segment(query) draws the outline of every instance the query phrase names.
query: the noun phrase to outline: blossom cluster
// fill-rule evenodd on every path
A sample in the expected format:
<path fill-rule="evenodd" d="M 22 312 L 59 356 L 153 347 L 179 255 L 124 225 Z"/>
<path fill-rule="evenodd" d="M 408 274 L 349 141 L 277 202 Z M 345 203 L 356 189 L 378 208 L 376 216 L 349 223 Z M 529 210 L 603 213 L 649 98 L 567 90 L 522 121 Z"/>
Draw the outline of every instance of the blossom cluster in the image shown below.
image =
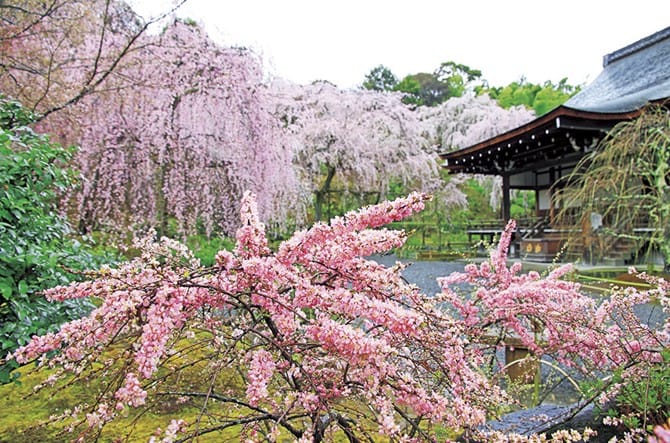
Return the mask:
<path fill-rule="evenodd" d="M 203 269 L 187 250 L 166 238 L 157 243 L 138 239 L 139 257 L 115 269 L 103 268 L 94 280 L 52 289 L 46 293 L 52 301 L 86 296 L 100 299 L 98 306 L 88 317 L 63 325 L 59 332 L 36 338 L 12 355 L 22 364 L 36 359 L 76 374 L 85 374 L 102 361 L 104 371 L 117 381 L 97 403 L 116 407 L 90 411 L 88 425 L 92 430 L 118 417 L 125 407 L 141 407 L 154 395 L 197 396 L 194 392 L 178 392 L 164 373 L 191 367 L 174 363 L 192 358 L 187 342 L 203 343 L 201 352 L 212 353 L 203 370 L 216 380 L 217 374 L 242 373 L 245 386 L 244 391 L 214 398 L 251 411 L 264 411 L 297 437 L 324 434 L 323 422 L 338 427 L 348 423 L 346 402 L 355 399 L 370 404 L 372 414 L 366 419 L 378 423 L 378 433 L 397 436 L 422 430 L 421 421 L 448 423 L 455 427 L 472 426 L 485 420 L 487 404 L 494 404 L 503 398 L 499 389 L 488 382 L 462 349 L 461 332 L 444 312 L 434 309 L 433 303 L 400 276 L 401 266 L 387 268 L 363 257 L 402 245 L 406 235 L 382 227 L 421 210 L 429 196 L 415 192 L 407 197 L 366 208 L 297 233 L 274 252 L 270 251 L 252 194 L 245 195 L 242 204 L 242 223 L 233 252 L 219 252 L 215 267 Z M 313 418 L 310 428 L 297 431 L 289 419 L 306 413 Z M 121 347 L 126 358 L 122 364 L 106 359 L 104 352 Z M 397 415 L 399 406 L 416 418 L 409 421 Z M 61 351 L 51 359 L 41 358 L 48 352 Z"/>
<path fill-rule="evenodd" d="M 635 313 L 634 307 L 649 302 L 650 294 L 630 288 L 614 291 L 609 298 L 600 301 L 582 292 L 579 283 L 564 279 L 572 270 L 572 264 L 563 265 L 543 276 L 534 271 L 521 275 L 521 264 L 517 262 L 507 267 L 507 252 L 516 223 L 511 221 L 504 232 L 497 248 L 491 252 L 490 260 L 479 265 L 468 264 L 463 273 L 456 273 L 438 280 L 443 290 L 440 299 L 450 304 L 456 309 L 469 337 L 482 343 L 490 342 L 492 338 L 504 346 L 506 340 L 512 343 L 519 343 L 538 357 L 550 355 L 563 365 L 588 373 L 622 367 L 633 361 L 659 361 L 659 348 L 668 343 L 666 334 L 642 323 Z M 468 283 L 475 288 L 471 294 L 463 295 L 456 284 Z"/>
<path fill-rule="evenodd" d="M 288 432 L 297 441 L 321 440 L 338 431 L 352 436 L 384 435 L 399 441 L 433 441 L 437 426 L 472 431 L 511 398 L 482 371 L 491 334 L 502 342 L 515 338 L 538 356 L 549 355 L 582 371 L 628 366 L 630 376 L 645 376 L 634 362 L 655 360 L 658 346 L 667 344 L 667 335 L 641 324 L 628 315 L 634 305 L 648 300 L 649 295 L 627 292 L 599 304 L 579 292 L 579 285 L 562 279 L 571 269 L 563 266 L 543 277 L 536 273 L 520 274 L 519 265 L 506 266 L 507 251 L 514 226 L 510 225 L 488 261 L 440 280 L 443 291 L 429 298 L 402 278 L 403 264 L 388 268 L 364 257 L 401 245 L 406 235 L 382 227 L 421 210 L 430 196 L 416 192 L 404 198 L 368 207 L 298 233 L 271 251 L 252 194 L 246 194 L 242 203 L 242 223 L 234 250 L 218 253 L 215 266 L 203 268 L 187 249 L 170 240 L 138 240 L 139 256 L 115 269 L 103 267 L 94 280 L 52 289 L 46 293 L 52 301 L 80 297 L 97 297 L 99 305 L 89 316 L 63 325 L 59 332 L 37 337 L 12 355 L 21 363 L 37 360 L 83 378 L 103 373 L 110 384 L 94 403 L 79 407 L 86 415 L 72 426 L 93 434 L 131 407 L 147 407 L 151 400 L 172 398 L 177 404 L 200 399 L 205 422 L 174 422 L 163 439 L 169 442 L 178 432 L 194 433 L 245 423 L 240 435 L 253 442 Z M 553 436 L 509 441 L 576 441 L 576 433 L 564 432 Z M 462 282 L 475 287 L 464 295 L 451 287 Z M 109 351 L 121 352 L 122 359 L 108 358 Z M 208 386 L 193 385 L 193 374 Z M 669 287 L 665 282 L 657 282 L 661 292 Z"/>

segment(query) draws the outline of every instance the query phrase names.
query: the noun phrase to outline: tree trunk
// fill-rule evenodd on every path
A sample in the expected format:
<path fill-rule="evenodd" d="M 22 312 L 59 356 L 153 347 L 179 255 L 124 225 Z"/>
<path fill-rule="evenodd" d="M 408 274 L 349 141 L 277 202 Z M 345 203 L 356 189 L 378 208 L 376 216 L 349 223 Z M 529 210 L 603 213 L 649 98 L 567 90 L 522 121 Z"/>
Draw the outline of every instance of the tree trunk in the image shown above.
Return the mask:
<path fill-rule="evenodd" d="M 178 107 L 181 101 L 182 96 L 178 94 L 173 97 L 171 108 L 171 112 L 169 116 L 168 131 L 165 137 L 165 146 L 163 155 L 158 154 L 155 182 L 156 226 L 159 236 L 168 236 L 168 204 L 165 189 L 167 178 L 170 173 L 172 147 L 176 146 L 178 142 L 175 127 L 175 119 Z"/>
<path fill-rule="evenodd" d="M 336 172 L 336 168 L 333 166 L 328 166 L 327 176 L 322 185 L 321 188 L 315 191 L 315 208 L 314 206 L 315 221 L 322 221 L 323 213 L 323 209 L 327 194 L 330 190 L 331 183 Z"/>
<path fill-rule="evenodd" d="M 166 173 L 166 168 L 164 163 L 160 163 L 157 167 L 155 178 L 155 199 L 156 225 L 157 233 L 159 237 L 168 235 L 167 204 L 167 200 L 165 195 L 164 188 Z"/>

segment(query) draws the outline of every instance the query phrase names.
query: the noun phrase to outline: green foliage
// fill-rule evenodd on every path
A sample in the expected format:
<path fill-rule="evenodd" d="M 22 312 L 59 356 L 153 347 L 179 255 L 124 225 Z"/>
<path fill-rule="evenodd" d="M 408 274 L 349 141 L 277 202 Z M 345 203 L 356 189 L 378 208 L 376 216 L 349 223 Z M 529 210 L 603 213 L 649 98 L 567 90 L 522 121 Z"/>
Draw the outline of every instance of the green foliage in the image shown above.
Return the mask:
<path fill-rule="evenodd" d="M 472 224 L 499 218 L 499 214 L 490 206 L 491 181 L 486 180 L 482 181 L 472 178 L 466 181 L 458 187 L 466 196 L 468 203 L 466 207 L 443 206 L 439 201 L 439 197 L 428 203 L 425 210 L 401 222 L 395 223 L 391 226 L 398 229 L 403 229 L 410 234 L 404 247 L 404 251 L 398 251 L 401 255 L 412 251 L 424 249 L 463 253 L 472 252 L 471 247 L 468 243 L 467 227 Z M 523 211 L 523 198 L 520 193 L 512 201 L 517 203 L 514 207 L 518 208 L 519 212 Z M 531 197 L 528 201 L 528 206 L 533 207 L 535 200 Z M 398 187 L 393 190 L 401 196 L 404 191 Z M 450 178 L 445 172 L 443 178 L 447 183 Z"/>
<path fill-rule="evenodd" d="M 664 106 L 650 105 L 643 109 L 639 117 L 618 123 L 598 145 L 595 149 L 582 158 L 566 181 L 569 185 L 559 190 L 565 206 L 557 215 L 557 222 L 563 225 L 588 222 L 592 213 L 602 215 L 602 225 L 596 230 L 584 230 L 577 232 L 569 239 L 571 244 L 590 244 L 591 253 L 596 260 L 606 257 L 620 244 L 640 255 L 657 251 L 663 256 L 666 268 L 670 268 L 670 196 L 667 189 L 670 185 L 670 115 Z"/>
<path fill-rule="evenodd" d="M 417 79 L 413 76 L 405 76 L 392 90 L 404 93 L 403 101 L 405 104 L 418 106 L 423 104 L 421 97 L 422 86 Z"/>
<path fill-rule="evenodd" d="M 629 427 L 633 428 L 648 424 L 663 424 L 670 416 L 670 391 L 668 387 L 670 383 L 670 349 L 665 349 L 662 353 L 662 363 L 653 365 L 644 379 L 633 383 L 627 382 L 619 372 L 615 377 L 616 382 L 624 383 L 616 399 L 618 409 L 622 412 L 632 411 L 639 416 L 638 421 L 631 423 Z"/>
<path fill-rule="evenodd" d="M 488 94 L 504 108 L 523 105 L 532 110 L 540 117 L 563 103 L 580 91 L 581 87 L 568 84 L 566 77 L 555 84 L 548 80 L 541 85 L 527 82 L 523 76 L 520 80 L 503 87 L 489 87 L 483 78 L 481 71 L 453 61 L 448 61 L 443 63 L 433 73 L 424 72 L 407 75 L 399 81 L 390 69 L 382 64 L 372 69 L 365 77 L 362 87 L 366 89 L 378 91 L 398 91 L 405 94 L 404 102 L 409 105 L 420 106 L 437 106 L 450 98 L 463 96 L 468 90 L 473 90 L 477 95 Z"/>
<path fill-rule="evenodd" d="M 511 204 L 510 213 L 511 218 L 518 220 L 520 219 L 532 217 L 535 215 L 535 192 L 526 190 L 518 190 L 512 193 L 510 204 Z"/>
<path fill-rule="evenodd" d="M 235 244 L 234 239 L 223 237 L 218 237 L 208 238 L 203 235 L 196 235 L 188 237 L 186 244 L 191 251 L 193 251 L 195 257 L 199 259 L 202 265 L 207 267 L 215 265 L 215 258 L 217 253 L 222 250 L 232 250 Z"/>
<path fill-rule="evenodd" d="M 32 335 L 46 333 L 64 321 L 81 316 L 91 307 L 88 301 L 79 300 L 52 304 L 39 296 L 39 291 L 56 285 L 69 283 L 73 277 L 69 270 L 81 270 L 97 266 L 99 262 L 80 241 L 68 237 L 69 228 L 66 222 L 57 212 L 58 193 L 73 185 L 74 172 L 66 167 L 74 152 L 50 141 L 47 136 L 36 133 L 28 126 L 35 117 L 18 103 L 0 96 L 0 358 L 21 344 L 25 344 Z M 9 371 L 15 366 L 12 361 L 0 367 L 0 383 L 10 381 Z"/>
<path fill-rule="evenodd" d="M 500 106 L 507 109 L 513 106 L 523 105 L 535 111 L 536 115 L 541 116 L 552 110 L 566 101 L 580 90 L 580 86 L 574 86 L 567 83 L 567 78 L 560 80 L 557 84 L 547 81 L 542 85 L 530 83 L 523 78 L 517 82 L 513 82 L 504 87 L 478 87 L 474 89 L 479 94 L 488 94 L 499 103 Z"/>
<path fill-rule="evenodd" d="M 498 218 L 498 213 L 490 206 L 490 201 L 491 187 L 487 186 L 488 182 L 482 182 L 471 178 L 466 181 L 460 188 L 467 195 L 468 206 L 462 209 L 454 210 L 451 216 L 454 224 L 462 226 L 466 226 L 471 222 L 494 219 Z"/>
<path fill-rule="evenodd" d="M 618 392 L 606 413 L 607 416 L 620 419 L 624 426 L 629 429 L 645 429 L 650 430 L 655 425 L 666 423 L 670 416 L 670 392 L 668 388 L 670 384 L 670 349 L 666 348 L 661 351 L 661 361 L 650 365 L 645 376 L 640 379 L 631 377 L 625 374 L 624 367 L 614 373 L 610 385 L 620 385 Z M 599 381 L 584 385 L 588 393 L 601 392 L 605 385 L 604 381 Z"/>
<path fill-rule="evenodd" d="M 439 80 L 435 74 L 431 73 L 417 73 L 405 77 L 398 85 L 395 89 L 407 94 L 405 101 L 408 103 L 426 106 L 436 106 L 453 96 L 448 82 Z"/>
<path fill-rule="evenodd" d="M 394 89 L 398 83 L 398 79 L 389 68 L 383 65 L 379 65 L 371 70 L 365 77 L 362 87 L 365 89 L 377 91 L 390 91 Z"/>
<path fill-rule="evenodd" d="M 25 366 L 16 371 L 21 371 L 21 385 L 0 385 L 0 396 L 3 400 L 3 412 L 0 416 L 0 442 L 27 443 L 67 442 L 76 440 L 77 433 L 68 431 L 65 421 L 52 418 L 70 410 L 93 392 L 101 392 L 110 379 L 93 368 L 94 374 L 86 381 L 68 380 L 60 386 L 56 395 L 41 387 L 48 386 L 46 380 L 57 371 L 45 367 Z M 202 411 L 188 402 L 156 401 L 146 413 L 131 407 L 124 412 L 124 417 L 117 422 L 111 424 L 98 436 L 100 442 L 125 441 L 147 442 L 159 428 L 165 430 L 173 418 L 180 417 L 190 421 L 197 420 Z M 194 389 L 211 389 L 210 380 L 202 375 L 198 367 L 194 365 L 180 382 L 186 384 Z M 241 427 L 233 427 L 219 434 L 208 434 L 198 437 L 197 441 L 202 443 L 226 441 L 235 441 L 239 436 Z M 238 374 L 231 373 L 229 379 L 217 380 L 219 389 L 236 390 L 242 389 Z M 125 361 L 118 351 L 111 351 L 107 357 L 119 361 Z M 197 339 L 182 343 L 192 347 L 197 344 Z M 132 432 L 132 439 L 124 438 Z"/>
<path fill-rule="evenodd" d="M 383 65 L 373 68 L 365 77 L 363 88 L 378 91 L 398 91 L 405 94 L 404 102 L 409 105 L 418 106 L 436 106 L 453 97 L 461 97 L 469 90 L 473 90 L 477 95 L 488 94 L 504 108 L 522 105 L 534 110 L 536 115 L 543 115 L 565 102 L 582 88 L 568 84 L 568 79 L 564 78 L 556 84 L 548 80 L 541 85 L 529 83 L 523 78 L 506 86 L 489 87 L 483 78 L 481 71 L 459 63 L 449 61 L 443 63 L 433 73 L 423 72 L 407 75 L 400 82 L 390 69 Z"/>
<path fill-rule="evenodd" d="M 439 68 L 433 73 L 437 80 L 446 84 L 449 92 L 449 97 L 459 97 L 465 94 L 467 88 L 476 81 L 481 80 L 482 74 L 481 70 L 473 69 L 466 65 L 456 63 L 452 61 L 448 61 L 441 64 Z"/>
<path fill-rule="evenodd" d="M 463 96 L 474 82 L 480 80 L 482 75 L 481 71 L 452 61 L 444 62 L 432 73 L 422 72 L 408 75 L 399 81 L 389 68 L 380 65 L 372 69 L 366 76 L 362 86 L 366 89 L 380 91 L 397 91 L 405 94 L 403 102 L 410 105 L 419 106 L 436 106 L 450 98 Z"/>

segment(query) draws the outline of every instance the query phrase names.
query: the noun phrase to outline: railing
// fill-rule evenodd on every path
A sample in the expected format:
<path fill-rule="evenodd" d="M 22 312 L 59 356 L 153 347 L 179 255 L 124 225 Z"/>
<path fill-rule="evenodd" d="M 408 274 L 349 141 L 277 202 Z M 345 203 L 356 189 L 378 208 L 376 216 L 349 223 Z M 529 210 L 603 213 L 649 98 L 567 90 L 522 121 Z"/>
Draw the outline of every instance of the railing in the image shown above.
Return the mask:
<path fill-rule="evenodd" d="M 402 229 L 412 234 L 404 250 L 408 253 L 433 258 L 454 254 L 478 254 L 495 243 L 505 228 L 503 219 L 492 219 L 464 224 L 455 224 L 438 217 L 427 217 L 420 221 L 404 221 L 391 224 L 393 228 Z M 631 245 L 626 249 L 620 240 L 608 239 L 601 233 L 599 237 L 592 237 L 588 243 L 580 224 L 572 226 L 552 226 L 547 216 L 542 217 L 524 218 L 517 221 L 516 234 L 513 238 L 513 252 L 523 257 L 522 241 L 542 240 L 548 242 L 558 242 L 562 259 L 570 261 L 584 260 L 601 262 L 613 259 L 605 249 L 614 250 L 623 260 L 639 251 L 640 245 Z M 644 233 L 646 227 L 641 225 L 636 228 L 637 237 Z M 564 246 L 569 237 L 571 240 L 568 247 Z M 553 254 L 553 249 L 547 254 Z"/>
<path fill-rule="evenodd" d="M 531 217 L 529 218 L 516 219 L 516 232 L 518 233 L 524 238 L 529 235 L 540 235 L 549 223 L 548 217 Z M 467 231 L 469 235 L 482 234 L 499 234 L 505 229 L 505 221 L 501 219 L 494 219 L 474 222 L 467 225 Z"/>
<path fill-rule="evenodd" d="M 549 217 L 545 216 L 534 219 L 527 219 L 531 224 L 527 225 L 529 226 L 523 233 L 521 238 L 526 239 L 534 237 L 541 235 L 544 231 L 549 225 Z"/>

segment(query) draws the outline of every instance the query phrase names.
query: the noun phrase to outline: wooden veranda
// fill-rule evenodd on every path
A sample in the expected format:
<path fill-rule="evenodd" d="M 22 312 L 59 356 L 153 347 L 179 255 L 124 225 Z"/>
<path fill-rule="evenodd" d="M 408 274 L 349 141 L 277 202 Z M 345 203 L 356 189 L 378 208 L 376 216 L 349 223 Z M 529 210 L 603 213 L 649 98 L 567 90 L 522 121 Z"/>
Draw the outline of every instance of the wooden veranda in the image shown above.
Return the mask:
<path fill-rule="evenodd" d="M 577 221 L 570 225 L 552 225 L 548 217 L 517 219 L 517 225 L 510 248 L 510 256 L 528 261 L 545 262 L 557 262 L 564 261 L 621 266 L 630 265 L 636 263 L 649 252 L 646 248 L 648 245 L 626 237 L 616 239 L 590 232 Z M 506 220 L 498 219 L 469 224 L 466 229 L 469 244 L 474 245 L 480 242 L 492 244 L 500 237 L 506 225 Z M 638 239 L 645 237 L 653 229 L 645 224 L 641 224 L 633 229 L 634 237 Z"/>

